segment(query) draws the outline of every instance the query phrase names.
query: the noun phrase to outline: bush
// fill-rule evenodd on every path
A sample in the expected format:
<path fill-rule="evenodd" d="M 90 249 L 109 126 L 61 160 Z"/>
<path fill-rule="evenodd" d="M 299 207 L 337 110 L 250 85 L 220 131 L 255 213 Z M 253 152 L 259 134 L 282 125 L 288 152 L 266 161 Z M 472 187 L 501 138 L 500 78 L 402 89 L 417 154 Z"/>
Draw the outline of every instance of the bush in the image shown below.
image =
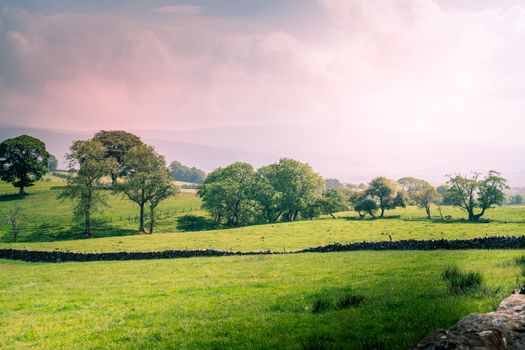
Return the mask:
<path fill-rule="evenodd" d="M 443 279 L 446 281 L 450 292 L 454 294 L 464 294 L 470 291 L 478 289 L 482 286 L 483 280 L 482 275 L 478 272 L 468 271 L 464 271 L 460 269 L 456 266 L 450 266 L 446 267 L 442 275 Z"/>

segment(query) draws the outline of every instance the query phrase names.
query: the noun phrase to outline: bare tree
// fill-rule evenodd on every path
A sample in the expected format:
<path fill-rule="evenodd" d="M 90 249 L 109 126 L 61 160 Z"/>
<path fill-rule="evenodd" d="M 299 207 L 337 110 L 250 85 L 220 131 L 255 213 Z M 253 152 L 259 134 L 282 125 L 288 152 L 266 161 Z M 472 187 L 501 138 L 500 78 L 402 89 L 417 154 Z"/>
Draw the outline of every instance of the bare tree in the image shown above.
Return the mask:
<path fill-rule="evenodd" d="M 14 205 L 10 210 L 7 216 L 7 223 L 11 226 L 11 230 L 13 238 L 13 242 L 17 243 L 16 242 L 18 237 L 19 231 L 19 226 L 24 217 L 22 214 L 21 209 L 19 205 Z"/>

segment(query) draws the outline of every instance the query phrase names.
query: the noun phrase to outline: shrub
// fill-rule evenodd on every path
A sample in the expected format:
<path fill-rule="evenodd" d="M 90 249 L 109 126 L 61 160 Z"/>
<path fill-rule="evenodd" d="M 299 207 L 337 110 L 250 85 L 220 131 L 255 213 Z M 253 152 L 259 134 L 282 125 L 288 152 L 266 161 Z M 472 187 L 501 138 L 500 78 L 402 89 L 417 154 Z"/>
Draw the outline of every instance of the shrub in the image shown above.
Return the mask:
<path fill-rule="evenodd" d="M 445 268 L 442 275 L 443 279 L 447 282 L 448 286 L 450 292 L 454 294 L 463 294 L 481 287 L 483 281 L 483 277 L 479 272 L 469 271 L 464 271 L 460 269 L 456 266 L 450 266 Z"/>

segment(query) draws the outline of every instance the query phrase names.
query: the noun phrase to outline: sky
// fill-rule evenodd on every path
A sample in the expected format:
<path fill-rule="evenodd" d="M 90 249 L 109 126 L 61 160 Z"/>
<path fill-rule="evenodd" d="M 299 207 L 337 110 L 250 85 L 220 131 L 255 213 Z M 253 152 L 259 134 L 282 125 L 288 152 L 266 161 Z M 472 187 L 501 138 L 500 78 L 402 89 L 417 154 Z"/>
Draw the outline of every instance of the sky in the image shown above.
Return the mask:
<path fill-rule="evenodd" d="M 525 0 L 267 0 L 263 1 L 221 0 L 168 1 L 80 0 L 0 0 L 0 121 L 4 124 L 75 131 L 106 129 L 151 130 L 191 130 L 217 128 L 282 126 L 302 126 L 351 134 L 380 135 L 369 143 L 386 147 L 392 139 L 414 140 L 406 147 L 424 147 L 424 141 L 517 145 L 525 147 L 523 132 L 525 125 Z M 343 137 L 338 137 L 340 148 L 358 148 Z M 318 142 L 331 141 L 330 133 L 326 131 Z"/>

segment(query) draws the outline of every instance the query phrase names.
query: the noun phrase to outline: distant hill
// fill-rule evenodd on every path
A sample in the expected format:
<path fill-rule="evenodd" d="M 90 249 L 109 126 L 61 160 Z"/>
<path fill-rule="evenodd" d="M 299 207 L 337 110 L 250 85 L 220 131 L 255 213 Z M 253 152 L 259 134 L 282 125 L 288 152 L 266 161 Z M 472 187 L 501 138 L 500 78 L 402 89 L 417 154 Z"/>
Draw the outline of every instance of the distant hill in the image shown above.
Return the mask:
<path fill-rule="evenodd" d="M 246 161 L 257 167 L 277 160 L 281 157 L 290 157 L 309 163 L 324 177 L 337 178 L 343 182 L 356 183 L 366 182 L 379 175 L 395 178 L 410 176 L 424 178 L 434 183 L 444 183 L 446 174 L 467 173 L 473 170 L 486 172 L 491 169 L 500 170 L 514 187 L 525 187 L 524 145 L 489 143 L 476 143 L 430 139 L 423 134 L 417 135 L 354 128 L 333 127 L 291 126 L 231 127 L 173 131 L 165 130 L 129 130 L 141 136 L 145 142 L 154 146 L 160 154 L 164 155 L 168 163 L 174 160 L 209 171 L 236 161 Z M 73 140 L 91 137 L 96 132 L 72 132 L 7 126 L 0 128 L 0 140 L 26 133 L 45 140 L 51 152 L 61 160 Z M 379 147 L 384 143 L 388 147 Z"/>

